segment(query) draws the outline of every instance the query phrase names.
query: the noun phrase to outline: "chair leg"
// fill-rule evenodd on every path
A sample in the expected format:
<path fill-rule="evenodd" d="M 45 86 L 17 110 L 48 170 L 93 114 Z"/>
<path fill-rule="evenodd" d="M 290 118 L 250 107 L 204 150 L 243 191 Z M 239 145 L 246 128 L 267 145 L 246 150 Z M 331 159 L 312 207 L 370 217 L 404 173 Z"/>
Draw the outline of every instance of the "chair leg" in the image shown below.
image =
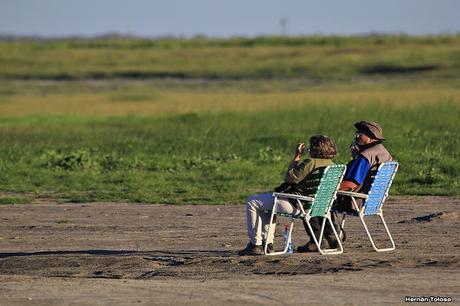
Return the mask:
<path fill-rule="evenodd" d="M 387 235 L 390 240 L 392 246 L 388 248 L 377 248 L 371 235 L 366 223 L 364 219 L 364 215 L 360 214 L 360 218 L 363 225 L 365 229 L 371 243 L 376 252 L 390 251 L 395 250 L 395 244 L 393 239 L 391 235 L 381 212 L 377 214 L 379 217 L 384 226 Z"/>
<path fill-rule="evenodd" d="M 328 219 L 329 223 L 333 230 L 335 238 L 337 239 L 339 246 L 339 250 L 335 249 L 325 250 L 328 254 L 339 254 L 343 253 L 343 246 L 341 241 L 341 237 L 339 237 L 339 236 L 332 221 L 331 217 L 326 218 Z M 342 233 L 342 230 L 341 231 Z"/>
<path fill-rule="evenodd" d="M 312 227 L 311 226 L 310 222 L 309 222 L 311 218 L 310 219 L 309 215 L 308 215 L 304 217 L 305 223 L 306 224 L 307 224 L 308 229 L 310 232 L 311 236 L 313 239 L 318 248 L 318 250 L 320 250 L 319 246 L 318 239 L 317 239 Z"/>
<path fill-rule="evenodd" d="M 347 214 L 345 213 L 343 213 L 342 216 L 342 220 L 341 222 L 339 235 L 340 239 L 343 239 L 344 233 L 343 235 L 343 230 L 345 223 L 345 218 Z M 339 220 L 336 221 L 339 222 Z M 337 218 L 338 220 L 338 217 Z"/>
<path fill-rule="evenodd" d="M 323 221 L 320 235 L 319 240 L 321 243 L 324 233 L 325 225 L 327 220 L 332 228 L 334 233 L 334 235 L 337 240 L 339 245 L 339 249 L 325 249 L 323 250 L 318 242 L 316 241 L 319 252 L 324 255 L 331 254 L 339 254 L 343 253 L 343 249 L 341 241 L 330 216 L 326 216 L 328 217 L 324 217 Z"/>
<path fill-rule="evenodd" d="M 294 221 L 292 217 L 291 220 L 289 234 L 287 241 L 284 247 L 283 251 L 268 253 L 268 237 L 270 237 L 272 229 L 271 225 L 273 222 L 274 217 L 276 214 L 277 199 L 275 196 L 273 208 L 271 213 L 269 229 L 266 238 L 264 249 L 264 254 L 267 255 L 281 255 L 286 253 L 289 246 L 289 242 L 291 241 L 291 237 Z M 275 228 L 274 226 L 273 231 L 275 231 L 276 227 L 276 222 L 275 224 Z"/>
<path fill-rule="evenodd" d="M 337 232 L 334 227 L 331 219 L 329 215 L 329 217 L 324 217 L 319 238 L 318 240 L 310 224 L 309 220 L 310 218 L 305 217 L 305 220 L 312 237 L 319 251 L 322 255 L 335 254 L 339 254 L 343 253 L 343 248 Z M 334 234 L 339 244 L 339 250 L 335 249 L 329 249 L 323 250 L 320 245 L 324 232 L 324 231 L 326 220 L 328 220 L 330 225 L 332 226 Z"/>

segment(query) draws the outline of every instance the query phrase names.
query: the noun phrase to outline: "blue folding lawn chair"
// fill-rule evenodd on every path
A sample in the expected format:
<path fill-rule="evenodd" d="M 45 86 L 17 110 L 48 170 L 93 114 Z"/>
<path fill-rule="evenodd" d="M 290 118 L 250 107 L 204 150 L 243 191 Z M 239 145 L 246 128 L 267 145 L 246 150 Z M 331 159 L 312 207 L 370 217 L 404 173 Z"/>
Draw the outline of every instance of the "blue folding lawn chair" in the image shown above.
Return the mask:
<path fill-rule="evenodd" d="M 395 244 L 384 219 L 382 207 L 387 197 L 393 180 L 398 169 L 399 164 L 396 162 L 384 162 L 378 168 L 375 177 L 369 190 L 368 194 L 344 191 L 338 191 L 337 195 L 347 196 L 351 197 L 353 205 L 365 229 L 373 248 L 378 252 L 385 251 L 390 251 L 395 249 Z M 372 237 L 365 221 L 365 217 L 377 215 L 383 224 L 387 235 L 391 243 L 391 247 L 385 248 L 377 248 Z M 342 212 L 343 216 L 341 223 L 341 227 L 340 236 L 342 236 L 342 232 L 345 222 L 346 212 Z M 357 198 L 365 199 L 361 210 L 357 204 L 356 199 Z"/>
<path fill-rule="evenodd" d="M 273 193 L 274 199 L 274 205 L 271 212 L 270 225 L 274 220 L 274 216 L 277 215 L 291 218 L 289 235 L 285 244 L 283 251 L 268 253 L 268 242 L 265 243 L 264 251 L 266 255 L 277 255 L 286 253 L 290 242 L 294 220 L 297 218 L 305 220 L 311 234 L 321 254 L 339 254 L 343 252 L 343 248 L 336 230 L 333 225 L 330 212 L 332 205 L 336 198 L 337 191 L 345 172 L 346 165 L 333 165 L 325 168 L 317 190 L 314 197 L 304 196 L 292 194 L 278 193 Z M 327 249 L 323 250 L 320 245 L 324 232 L 326 221 L 330 224 L 339 243 L 339 249 Z M 296 207 L 299 213 L 291 214 L 282 213 L 276 211 L 277 201 L 280 198 L 296 200 Z M 309 222 L 312 217 L 324 217 L 319 238 L 317 239 Z M 266 237 L 270 237 L 272 227 L 270 226 Z M 312 204 L 304 207 L 302 200 Z"/>

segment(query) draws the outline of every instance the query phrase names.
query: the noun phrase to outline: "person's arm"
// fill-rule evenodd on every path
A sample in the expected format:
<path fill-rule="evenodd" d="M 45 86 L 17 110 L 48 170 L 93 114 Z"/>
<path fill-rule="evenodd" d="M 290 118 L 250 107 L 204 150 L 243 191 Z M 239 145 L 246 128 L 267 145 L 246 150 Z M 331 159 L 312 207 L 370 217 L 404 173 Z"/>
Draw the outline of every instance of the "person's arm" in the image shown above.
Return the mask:
<path fill-rule="evenodd" d="M 339 190 L 344 191 L 352 191 L 356 190 L 359 186 L 359 185 L 352 181 L 349 181 L 344 179 L 341 183 L 339 189 Z"/>
<path fill-rule="evenodd" d="M 306 173 L 304 176 L 304 172 L 309 170 L 305 168 L 305 161 L 299 164 L 298 163 L 300 160 L 305 149 L 305 144 L 303 143 L 299 143 L 296 148 L 296 150 L 294 158 L 289 165 L 285 175 L 285 182 L 288 183 L 292 183 L 296 184 L 302 180 L 306 175 Z"/>
<path fill-rule="evenodd" d="M 350 153 L 352 157 L 353 158 L 354 158 L 359 154 L 360 150 L 359 146 L 355 140 L 350 146 L 349 149 L 350 149 Z"/>
<path fill-rule="evenodd" d="M 285 182 L 290 183 L 298 184 L 300 182 L 309 174 L 314 170 L 314 162 L 311 160 L 307 159 L 300 163 L 296 161 L 291 162 L 286 173 L 285 178 Z"/>
<path fill-rule="evenodd" d="M 287 183 L 289 179 L 287 178 L 291 175 L 289 173 L 299 165 L 297 160 L 294 158 L 290 163 L 288 166 L 285 176 L 285 180 Z"/>
<path fill-rule="evenodd" d="M 361 185 L 362 185 L 367 174 L 370 169 L 370 163 L 364 156 L 360 155 L 350 162 L 347 166 L 347 170 L 344 176 L 344 178 L 339 188 L 340 190 L 351 191 L 355 190 Z"/>

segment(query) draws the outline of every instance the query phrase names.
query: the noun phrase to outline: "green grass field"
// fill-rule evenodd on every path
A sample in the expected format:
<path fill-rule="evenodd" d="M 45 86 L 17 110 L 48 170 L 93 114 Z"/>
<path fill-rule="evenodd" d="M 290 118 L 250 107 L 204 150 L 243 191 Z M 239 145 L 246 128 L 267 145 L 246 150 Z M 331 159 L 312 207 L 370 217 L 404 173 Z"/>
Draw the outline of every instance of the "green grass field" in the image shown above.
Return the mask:
<path fill-rule="evenodd" d="M 21 41 L 0 43 L 0 145 L 0 191 L 4 192 L 2 203 L 23 203 L 35 197 L 52 197 L 76 202 L 89 201 L 127 201 L 132 202 L 213 204 L 242 203 L 249 194 L 269 191 L 280 183 L 298 141 L 306 142 L 312 134 L 328 134 L 338 146 L 337 163 L 349 161 L 348 148 L 354 133 L 353 122 L 366 119 L 378 121 L 383 127 L 387 146 L 401 165 L 391 194 L 459 196 L 460 158 L 460 80 L 458 76 L 460 60 L 460 39 L 454 36 L 425 38 L 383 37 L 379 42 L 377 38 L 282 39 L 234 40 L 147 41 L 139 40 Z M 159 78 L 170 68 L 181 80 Z M 285 69 L 286 65 L 302 67 L 303 62 L 309 73 Z M 86 79 L 102 71 L 95 81 Z M 162 54 L 167 57 L 163 61 L 154 59 Z M 128 71 L 133 74 L 119 75 L 117 71 Z M 379 69 L 371 73 L 369 69 L 378 65 Z"/>
<path fill-rule="evenodd" d="M 49 79 L 62 80 L 126 78 L 132 79 L 173 77 L 178 78 L 239 79 L 294 78 L 306 78 L 324 80 L 338 79 L 343 80 L 352 77 L 370 77 L 378 75 L 421 75 L 425 77 L 436 77 L 451 78 L 460 76 L 460 35 L 452 36 L 424 37 L 390 36 L 360 37 L 271 37 L 223 39 L 207 39 L 175 40 L 171 39 L 155 40 L 116 39 L 32 40 L 0 41 L 0 78 L 11 79 Z"/>

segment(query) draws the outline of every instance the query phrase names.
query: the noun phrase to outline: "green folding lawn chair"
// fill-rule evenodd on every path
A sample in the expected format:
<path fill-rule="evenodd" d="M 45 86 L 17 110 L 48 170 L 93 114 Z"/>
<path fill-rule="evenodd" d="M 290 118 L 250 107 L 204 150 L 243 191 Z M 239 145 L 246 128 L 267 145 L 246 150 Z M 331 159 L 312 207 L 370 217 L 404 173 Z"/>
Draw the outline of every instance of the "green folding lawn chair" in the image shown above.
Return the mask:
<path fill-rule="evenodd" d="M 337 232 L 332 222 L 330 210 L 333 203 L 336 198 L 337 191 L 346 169 L 346 165 L 333 165 L 325 168 L 316 193 L 313 197 L 281 193 L 273 193 L 274 199 L 274 205 L 271 214 L 270 223 L 272 225 L 275 215 L 290 217 L 290 228 L 288 237 L 283 251 L 268 253 L 268 244 L 266 241 L 264 248 L 265 255 L 278 255 L 286 253 L 290 243 L 294 219 L 304 219 L 319 251 L 322 255 L 329 254 L 339 254 L 343 252 L 343 248 Z M 339 249 L 322 249 L 319 242 L 322 240 L 326 221 L 330 224 L 339 243 Z M 290 199 L 295 200 L 295 205 L 299 213 L 289 214 L 277 212 L 276 209 L 278 199 Z M 312 217 L 324 217 L 319 238 L 317 239 L 309 222 Z M 270 237 L 271 231 L 275 231 L 275 227 L 270 226 L 266 237 Z M 306 206 L 301 202 L 307 202 Z"/>
<path fill-rule="evenodd" d="M 353 206 L 365 229 L 368 237 L 373 247 L 378 252 L 395 250 L 395 244 L 384 219 L 382 207 L 387 197 L 393 180 L 398 169 L 399 164 L 396 162 L 385 162 L 380 165 L 377 170 L 373 181 L 368 193 L 367 194 L 361 193 L 342 191 L 338 191 L 339 195 L 347 196 L 351 197 Z M 373 215 L 378 215 L 383 225 L 387 235 L 391 243 L 391 247 L 385 248 L 378 248 L 374 242 L 365 220 L 365 216 L 371 216 Z M 345 218 L 348 214 L 345 212 L 337 211 L 344 214 L 341 223 L 341 236 L 342 230 L 345 224 Z M 358 206 L 355 198 L 365 199 L 362 208 Z"/>

